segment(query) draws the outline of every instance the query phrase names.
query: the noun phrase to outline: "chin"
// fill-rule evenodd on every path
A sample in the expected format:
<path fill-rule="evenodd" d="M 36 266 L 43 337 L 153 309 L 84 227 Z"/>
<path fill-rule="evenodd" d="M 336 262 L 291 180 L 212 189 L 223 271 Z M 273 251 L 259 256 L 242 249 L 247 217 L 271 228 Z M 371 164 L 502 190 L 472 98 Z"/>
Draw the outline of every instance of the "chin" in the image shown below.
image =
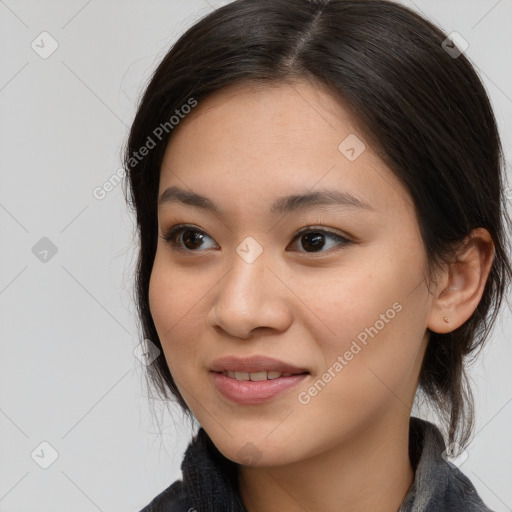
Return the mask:
<path fill-rule="evenodd" d="M 220 434 L 220 438 L 214 434 L 213 436 L 209 434 L 217 449 L 228 459 L 242 466 L 249 467 L 256 467 L 260 468 L 278 466 L 285 464 L 296 462 L 299 455 L 293 445 L 286 445 L 286 440 L 290 441 L 290 437 L 283 429 L 282 436 L 272 434 L 273 439 L 266 439 L 262 432 L 272 432 L 271 428 L 267 429 L 255 428 L 255 435 L 253 436 L 245 430 L 244 436 L 236 436 L 235 432 L 232 437 L 224 431 Z"/>

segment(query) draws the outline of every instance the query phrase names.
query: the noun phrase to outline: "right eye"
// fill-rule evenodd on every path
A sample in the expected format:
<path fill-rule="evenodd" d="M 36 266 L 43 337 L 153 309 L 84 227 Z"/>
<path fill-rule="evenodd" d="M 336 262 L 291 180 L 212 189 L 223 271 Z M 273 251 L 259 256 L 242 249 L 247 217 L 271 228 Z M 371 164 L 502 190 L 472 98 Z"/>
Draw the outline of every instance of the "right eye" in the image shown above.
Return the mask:
<path fill-rule="evenodd" d="M 162 237 L 174 250 L 186 252 L 199 252 L 195 250 L 202 244 L 205 237 L 212 239 L 203 231 L 191 225 L 184 224 L 181 224 L 170 227 Z"/>

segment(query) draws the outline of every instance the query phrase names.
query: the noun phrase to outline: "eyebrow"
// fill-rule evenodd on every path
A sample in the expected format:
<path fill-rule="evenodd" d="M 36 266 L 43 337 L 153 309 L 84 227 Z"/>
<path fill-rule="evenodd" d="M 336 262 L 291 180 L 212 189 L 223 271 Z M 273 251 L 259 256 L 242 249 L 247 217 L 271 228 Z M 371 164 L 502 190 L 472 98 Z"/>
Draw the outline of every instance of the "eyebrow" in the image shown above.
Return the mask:
<path fill-rule="evenodd" d="M 316 206 L 329 206 L 331 205 L 356 208 L 367 210 L 375 210 L 367 202 L 347 192 L 327 189 L 324 189 L 313 192 L 309 192 L 302 194 L 295 194 L 278 198 L 271 206 L 269 211 L 271 215 L 281 215 L 299 210 L 304 210 Z M 167 204 L 175 202 L 199 208 L 210 213 L 220 216 L 224 215 L 222 209 L 210 199 L 202 195 L 174 186 L 166 189 L 161 195 L 158 201 L 159 205 Z"/>

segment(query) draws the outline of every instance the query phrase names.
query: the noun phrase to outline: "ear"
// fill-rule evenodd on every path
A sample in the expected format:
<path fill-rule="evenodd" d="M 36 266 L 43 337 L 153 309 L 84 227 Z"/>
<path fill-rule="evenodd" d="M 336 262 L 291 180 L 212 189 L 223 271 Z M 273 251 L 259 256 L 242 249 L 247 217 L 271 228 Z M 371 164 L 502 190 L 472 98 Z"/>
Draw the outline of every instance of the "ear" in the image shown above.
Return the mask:
<path fill-rule="evenodd" d="M 432 307 L 427 320 L 427 328 L 437 333 L 447 333 L 453 331 L 469 319 L 479 304 L 491 269 L 495 254 L 495 247 L 489 232 L 483 228 L 475 228 L 465 239 L 453 262 L 447 265 L 440 274 L 437 283 L 434 293 Z"/>

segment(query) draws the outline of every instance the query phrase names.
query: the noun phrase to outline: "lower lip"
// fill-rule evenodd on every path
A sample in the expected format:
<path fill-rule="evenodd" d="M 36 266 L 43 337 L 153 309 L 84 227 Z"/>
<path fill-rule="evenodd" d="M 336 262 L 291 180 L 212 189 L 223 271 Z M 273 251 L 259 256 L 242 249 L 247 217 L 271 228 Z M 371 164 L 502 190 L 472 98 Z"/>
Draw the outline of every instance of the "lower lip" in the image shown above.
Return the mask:
<path fill-rule="evenodd" d="M 270 400 L 279 394 L 295 386 L 310 374 L 301 374 L 260 381 L 240 381 L 216 372 L 211 372 L 212 377 L 215 385 L 221 394 L 232 401 L 238 404 L 259 404 Z"/>

